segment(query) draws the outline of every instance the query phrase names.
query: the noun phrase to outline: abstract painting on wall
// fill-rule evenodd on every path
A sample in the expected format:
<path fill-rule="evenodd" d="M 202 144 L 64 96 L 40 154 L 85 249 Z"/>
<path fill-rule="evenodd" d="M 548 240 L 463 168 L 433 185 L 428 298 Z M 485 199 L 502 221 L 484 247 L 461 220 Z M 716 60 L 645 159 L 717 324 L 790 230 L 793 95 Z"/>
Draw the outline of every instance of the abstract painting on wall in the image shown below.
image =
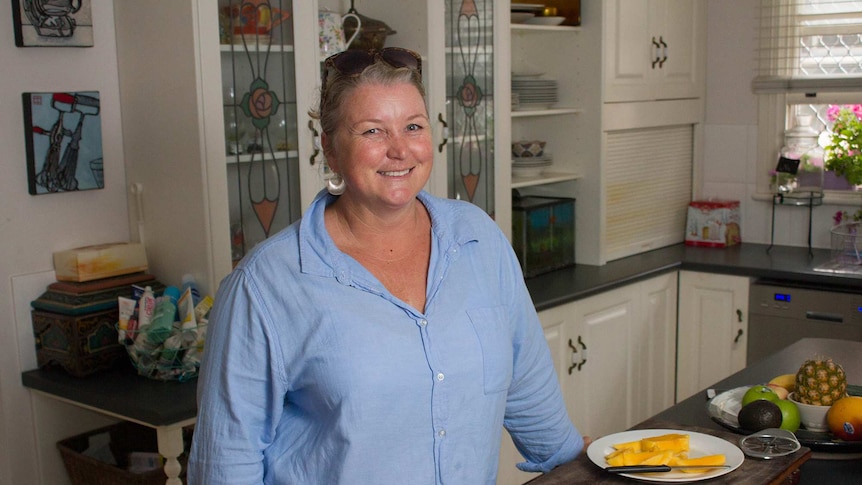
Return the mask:
<path fill-rule="evenodd" d="M 91 10 L 91 0 L 12 0 L 14 29 L 16 46 L 21 47 L 93 47 L 93 24 Z"/>
<path fill-rule="evenodd" d="M 104 176 L 102 160 L 102 140 L 99 91 L 81 92 L 23 93 L 23 98 L 29 193 L 33 195 L 104 188 Z"/>

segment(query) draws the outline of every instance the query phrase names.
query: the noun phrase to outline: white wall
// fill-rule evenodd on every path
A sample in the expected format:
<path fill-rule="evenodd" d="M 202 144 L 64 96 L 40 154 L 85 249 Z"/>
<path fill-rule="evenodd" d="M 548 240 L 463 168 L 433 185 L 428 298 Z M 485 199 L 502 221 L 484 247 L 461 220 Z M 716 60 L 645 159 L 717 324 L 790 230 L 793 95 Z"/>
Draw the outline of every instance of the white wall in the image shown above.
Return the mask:
<path fill-rule="evenodd" d="M 756 67 L 755 58 L 758 32 L 757 13 L 759 2 L 751 0 L 708 0 L 706 119 L 704 134 L 704 160 L 702 193 L 695 196 L 736 199 L 740 201 L 742 217 L 742 238 L 744 242 L 770 243 L 772 208 L 771 201 L 753 200 L 752 195 L 756 192 L 757 148 L 757 100 L 750 87 Z M 775 245 L 808 246 L 808 208 L 790 207 L 778 207 L 775 216 Z M 832 216 L 837 210 L 846 208 L 833 205 L 815 207 L 813 214 L 812 243 L 815 247 L 829 248 Z"/>
<path fill-rule="evenodd" d="M 53 280 L 52 252 L 90 244 L 129 240 L 129 233 L 120 119 L 117 65 L 114 34 L 112 1 L 92 1 L 95 46 L 91 48 L 16 48 L 14 42 L 11 1 L 0 2 L 0 147 L 0 284 L 0 485 L 61 485 L 68 482 L 55 444 L 58 440 L 102 425 L 106 421 L 93 414 L 31 393 L 21 385 L 21 372 L 36 367 L 28 304 Z M 33 196 L 28 194 L 21 96 L 23 92 L 68 91 L 95 90 L 100 92 L 105 179 L 105 189 Z"/>

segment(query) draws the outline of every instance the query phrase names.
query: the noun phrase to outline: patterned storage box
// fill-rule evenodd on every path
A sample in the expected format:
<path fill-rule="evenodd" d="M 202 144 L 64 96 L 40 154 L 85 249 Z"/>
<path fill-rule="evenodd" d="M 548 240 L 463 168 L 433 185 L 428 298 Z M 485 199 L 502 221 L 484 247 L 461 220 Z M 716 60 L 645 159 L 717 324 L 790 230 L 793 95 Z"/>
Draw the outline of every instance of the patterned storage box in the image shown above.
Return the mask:
<path fill-rule="evenodd" d="M 126 359 L 126 350 L 118 341 L 118 336 L 115 326 L 118 319 L 117 308 L 83 315 L 67 315 L 39 310 L 32 310 L 31 315 L 36 347 L 37 361 L 40 368 L 58 365 L 74 376 L 83 377 L 98 371 L 114 367 L 118 358 Z"/>

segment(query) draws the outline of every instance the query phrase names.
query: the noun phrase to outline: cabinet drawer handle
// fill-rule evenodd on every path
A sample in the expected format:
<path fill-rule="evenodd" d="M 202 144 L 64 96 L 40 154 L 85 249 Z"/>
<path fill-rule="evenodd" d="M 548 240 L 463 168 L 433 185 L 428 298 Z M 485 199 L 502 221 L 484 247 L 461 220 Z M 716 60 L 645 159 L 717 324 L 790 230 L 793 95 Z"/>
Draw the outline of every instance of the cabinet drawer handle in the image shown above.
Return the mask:
<path fill-rule="evenodd" d="M 742 322 L 743 320 L 743 314 L 741 310 L 742 309 L 737 309 L 736 312 L 738 318 L 738 322 Z"/>
<path fill-rule="evenodd" d="M 655 69 L 657 63 L 659 63 L 660 59 L 659 51 L 660 49 L 660 45 L 656 40 L 654 36 L 652 38 L 652 42 L 654 49 L 655 56 L 652 61 L 651 65 L 652 69 Z"/>
<path fill-rule="evenodd" d="M 568 369 L 568 373 L 571 375 L 576 368 L 579 372 L 587 360 L 587 348 L 583 341 L 581 336 L 578 336 L 577 341 L 581 348 L 580 350 L 574 345 L 572 339 L 569 339 L 568 344 L 572 351 L 571 357 L 572 361 L 571 365 Z M 578 361 L 576 354 L 580 352 L 581 361 Z"/>
<path fill-rule="evenodd" d="M 308 120 L 308 127 L 313 135 L 312 141 L 314 150 L 310 157 L 309 161 L 312 166 L 315 164 L 316 158 L 320 152 L 320 137 L 318 131 L 315 129 L 313 120 Z"/>
<path fill-rule="evenodd" d="M 734 343 L 738 343 L 741 337 L 743 336 L 744 332 L 742 329 L 739 329 L 734 340 Z"/>
<path fill-rule="evenodd" d="M 443 132 L 442 134 L 443 138 L 442 142 L 438 146 L 438 152 L 442 153 L 445 146 L 448 143 L 449 133 L 448 125 L 442 116 L 442 113 L 438 113 L 438 120 L 443 126 Z"/>

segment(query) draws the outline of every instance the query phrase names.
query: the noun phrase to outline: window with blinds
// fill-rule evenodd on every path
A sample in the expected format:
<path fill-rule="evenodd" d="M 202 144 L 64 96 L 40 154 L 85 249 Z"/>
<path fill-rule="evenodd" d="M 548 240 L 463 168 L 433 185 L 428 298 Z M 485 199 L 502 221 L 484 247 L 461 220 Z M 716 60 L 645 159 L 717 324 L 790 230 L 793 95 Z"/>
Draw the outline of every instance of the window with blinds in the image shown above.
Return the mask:
<path fill-rule="evenodd" d="M 605 193 L 605 204 L 604 250 L 606 259 L 611 260 L 684 241 L 684 232 L 688 205 L 691 199 L 694 126 L 690 125 L 608 132 L 606 157 L 604 167 Z"/>
<path fill-rule="evenodd" d="M 828 92 L 842 92 L 862 89 L 862 1 L 834 0 L 760 0 L 760 31 L 757 75 L 753 82 L 755 93 Z"/>

